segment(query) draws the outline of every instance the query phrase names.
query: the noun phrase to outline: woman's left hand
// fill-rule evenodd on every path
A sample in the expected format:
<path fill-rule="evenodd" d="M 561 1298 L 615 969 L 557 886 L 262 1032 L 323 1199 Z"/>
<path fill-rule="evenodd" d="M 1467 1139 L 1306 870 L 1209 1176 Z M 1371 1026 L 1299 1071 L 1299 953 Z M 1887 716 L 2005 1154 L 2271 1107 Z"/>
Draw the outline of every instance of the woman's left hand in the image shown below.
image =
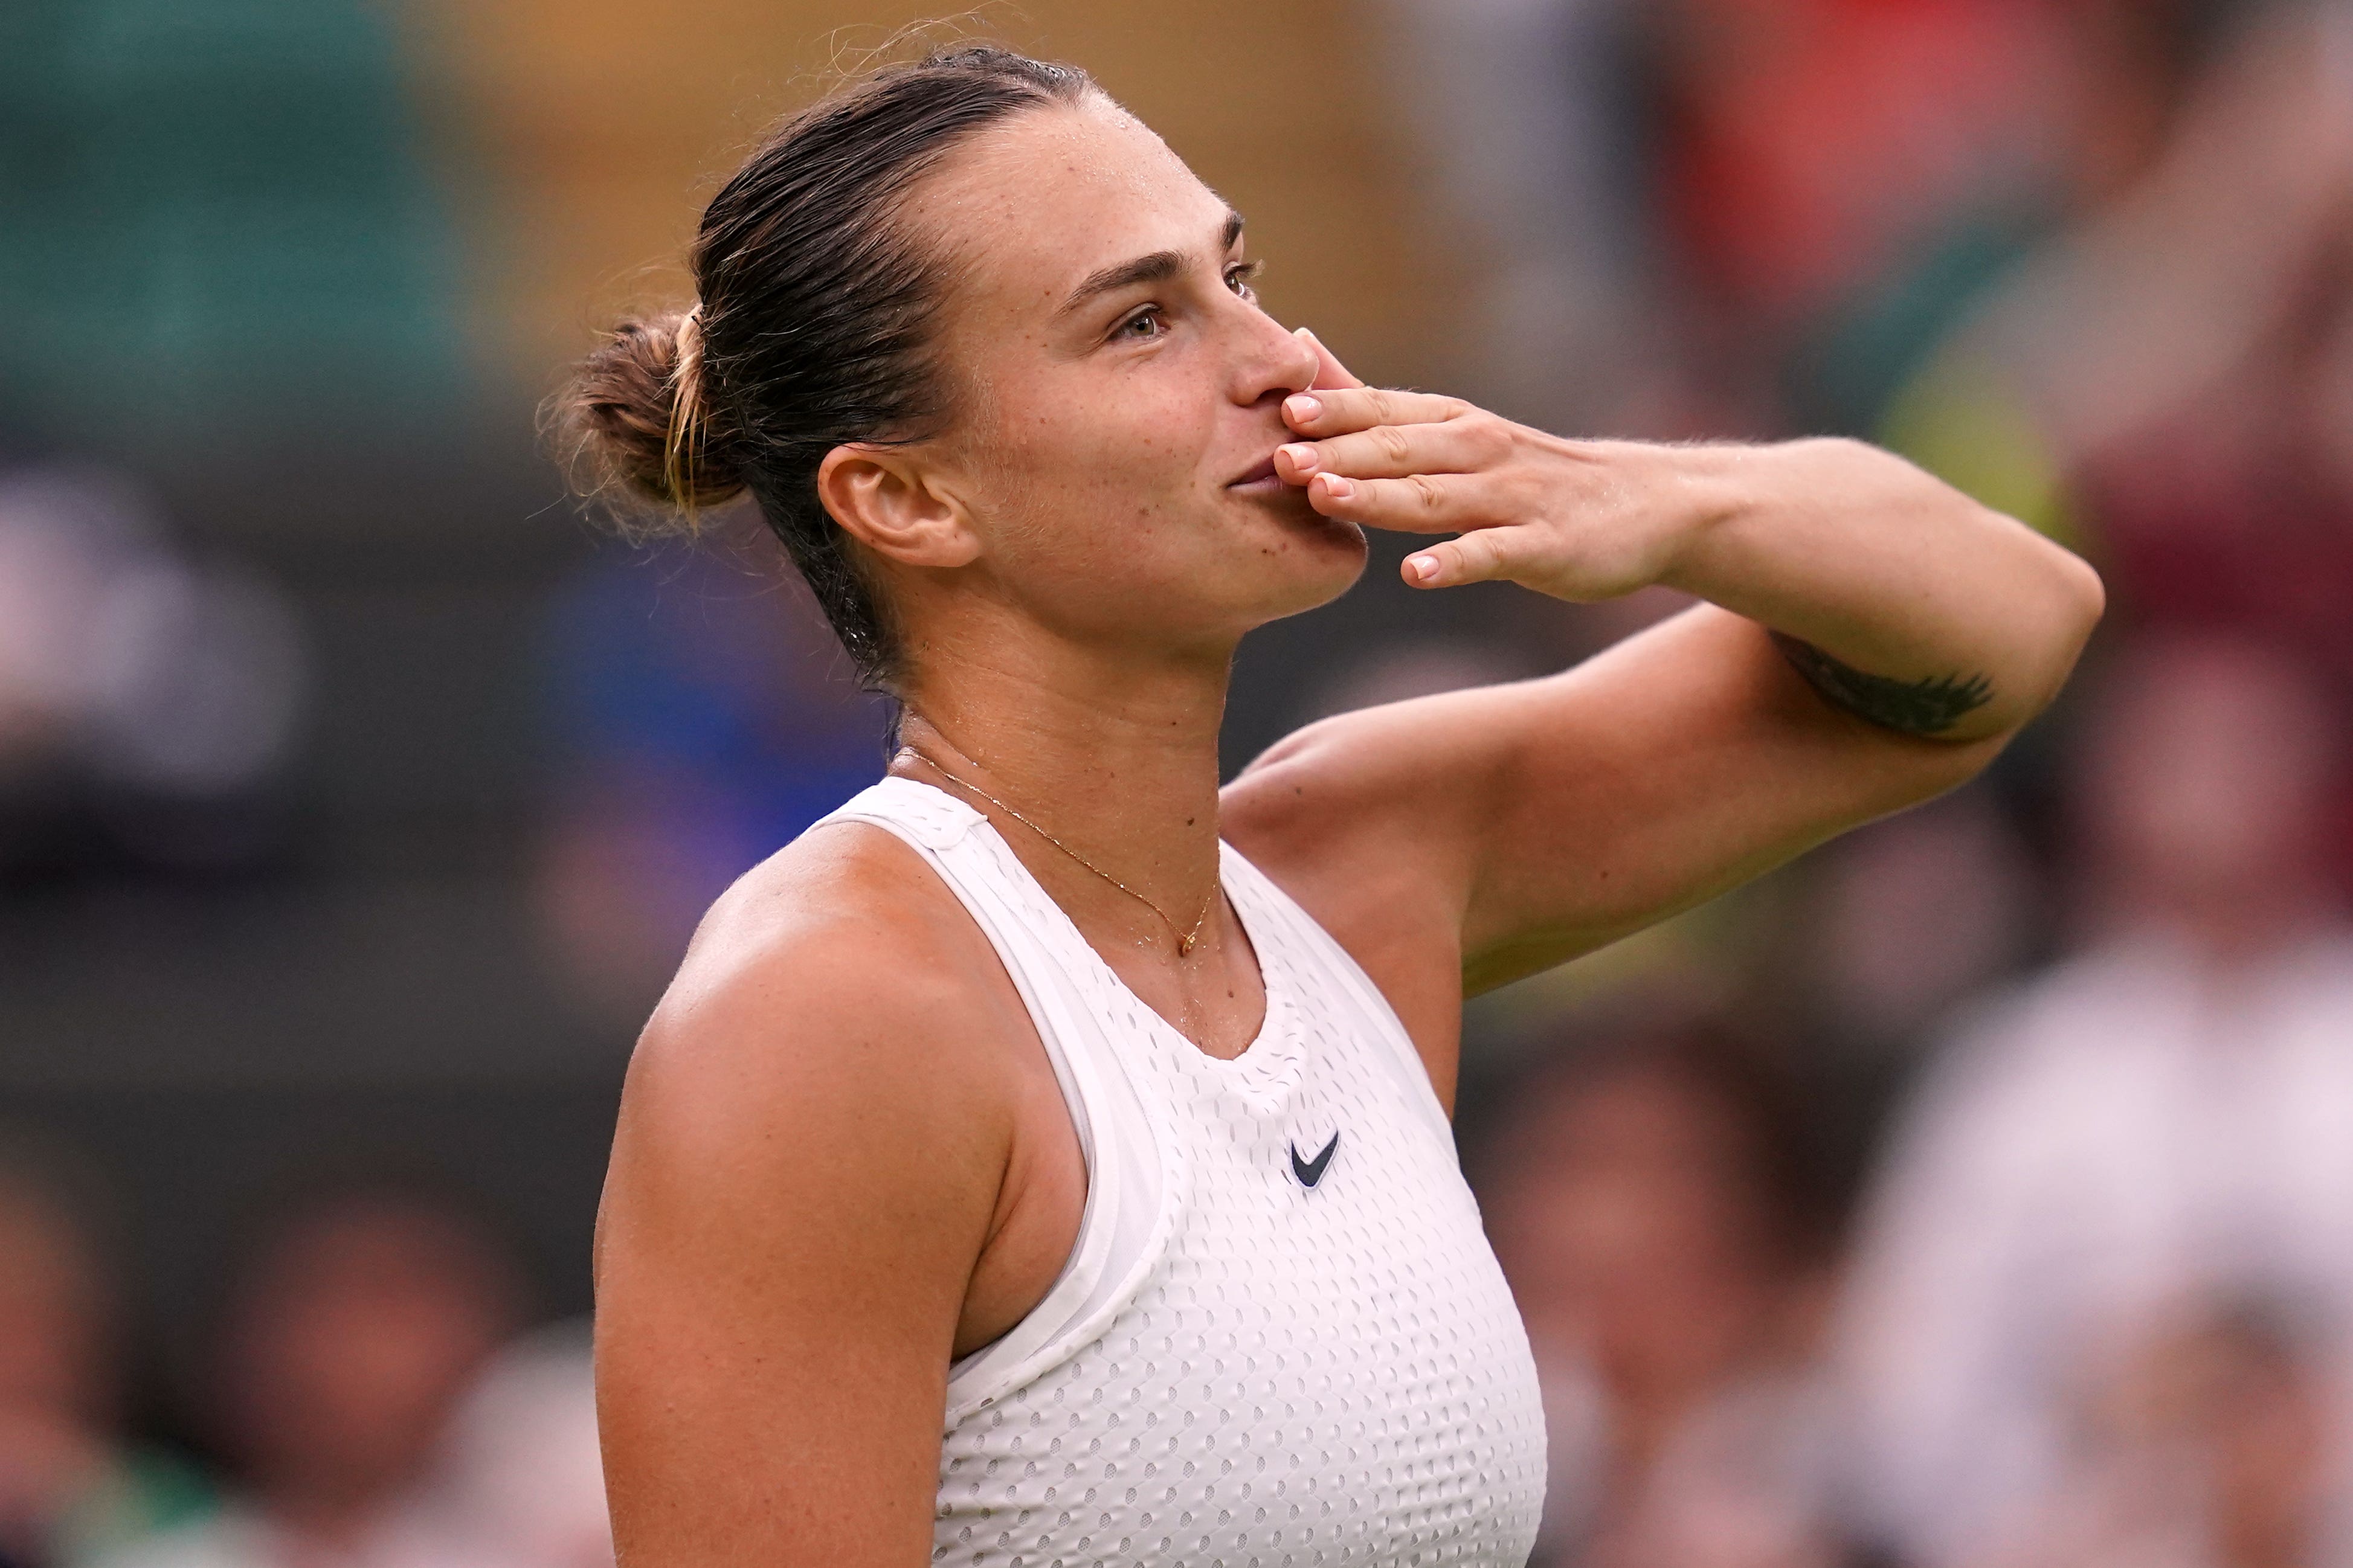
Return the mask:
<path fill-rule="evenodd" d="M 1283 418 L 1302 440 L 1278 448 L 1275 470 L 1287 482 L 1303 486 L 1314 509 L 1326 516 L 1389 531 L 1461 535 L 1412 554 L 1401 574 L 1414 586 L 1433 588 L 1505 579 L 1566 600 L 1589 602 L 1622 595 L 1662 580 L 1682 545 L 1706 515 L 1699 473 L 1678 459 L 1694 449 L 1636 443 L 1569 440 L 1512 422 L 1454 397 L 1332 384 L 1346 374 L 1334 362 L 1314 389 L 1285 399 Z"/>

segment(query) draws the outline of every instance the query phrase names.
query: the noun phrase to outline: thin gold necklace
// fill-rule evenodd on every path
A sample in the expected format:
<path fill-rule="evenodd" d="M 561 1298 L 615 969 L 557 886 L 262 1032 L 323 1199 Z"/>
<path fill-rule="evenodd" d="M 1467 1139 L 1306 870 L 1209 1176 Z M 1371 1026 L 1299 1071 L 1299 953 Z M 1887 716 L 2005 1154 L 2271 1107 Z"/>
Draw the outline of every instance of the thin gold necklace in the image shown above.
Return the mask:
<path fill-rule="evenodd" d="M 1100 868 L 1005 802 L 957 776 L 916 746 L 903 743 L 900 754 L 914 756 L 948 782 L 995 806 L 1088 870 L 1151 910 L 1177 939 L 1177 953 L 1181 957 L 1190 954 L 1221 889 L 1213 885 L 1190 931 L 1181 931 L 1160 905 Z"/>

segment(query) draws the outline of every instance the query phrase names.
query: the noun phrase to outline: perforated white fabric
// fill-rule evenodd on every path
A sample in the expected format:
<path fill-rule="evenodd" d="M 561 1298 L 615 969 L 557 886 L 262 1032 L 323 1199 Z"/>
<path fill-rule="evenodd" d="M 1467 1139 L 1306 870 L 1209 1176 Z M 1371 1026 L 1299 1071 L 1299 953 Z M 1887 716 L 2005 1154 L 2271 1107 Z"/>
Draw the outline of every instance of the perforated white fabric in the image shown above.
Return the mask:
<path fill-rule="evenodd" d="M 1224 882 L 1266 975 L 1267 1021 L 1247 1052 L 1230 1063 L 1204 1055 L 1119 982 L 978 812 L 941 790 L 895 777 L 862 793 L 830 818 L 880 824 L 918 849 L 965 902 L 1007 963 L 1060 1075 L 1090 1169 L 1088 1205 L 1071 1261 L 1041 1306 L 1000 1342 L 952 1368 L 932 1561 L 973 1568 L 1372 1568 L 1524 1564 L 1538 1524 L 1546 1471 L 1542 1409 L 1525 1334 L 1458 1167 L 1447 1123 L 1403 1026 L 1360 969 L 1297 905 L 1228 846 Z"/>

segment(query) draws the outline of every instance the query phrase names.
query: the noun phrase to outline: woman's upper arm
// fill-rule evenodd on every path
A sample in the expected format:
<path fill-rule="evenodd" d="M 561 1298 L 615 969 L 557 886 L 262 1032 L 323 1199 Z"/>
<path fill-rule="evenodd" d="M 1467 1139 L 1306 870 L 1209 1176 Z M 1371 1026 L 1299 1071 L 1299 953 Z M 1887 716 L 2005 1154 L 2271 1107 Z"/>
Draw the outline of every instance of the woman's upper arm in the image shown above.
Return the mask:
<path fill-rule="evenodd" d="M 1490 758 L 1490 801 L 1469 841 L 1472 882 L 1466 920 L 1466 977 L 1472 990 L 1490 988 L 1584 953 L 1755 878 L 1841 831 L 1936 795 L 1969 778 L 2000 750 L 2001 740 L 1951 742 L 1918 738 L 1874 725 L 1831 705 L 1800 677 L 1757 622 L 1704 605 L 1651 628 L 1572 670 L 1504 691 L 1507 704 L 1484 716 L 1503 739 Z"/>
<path fill-rule="evenodd" d="M 700 993 L 672 992 L 632 1061 L 598 1227 L 596 1340 L 598 1405 L 617 1547 L 628 1568 L 914 1568 L 928 1560 L 947 1370 L 964 1295 L 990 1223 L 1008 1146 L 1009 1121 L 975 1057 L 942 1038 L 945 984 L 900 962 L 882 973 L 873 932 L 849 928 L 786 941 Z"/>
<path fill-rule="evenodd" d="M 1278 876 L 1386 985 L 1423 986 L 1412 952 L 1429 952 L 1475 993 L 1571 959 L 1758 874 L 1839 831 L 1957 784 L 1982 765 L 1999 745 L 1918 741 L 1877 729 L 1831 707 L 1796 675 L 1753 621 L 1702 605 L 1556 677 L 1399 702 L 1325 721 L 1277 745 L 1229 787 L 1241 847 L 1282 868 Z"/>

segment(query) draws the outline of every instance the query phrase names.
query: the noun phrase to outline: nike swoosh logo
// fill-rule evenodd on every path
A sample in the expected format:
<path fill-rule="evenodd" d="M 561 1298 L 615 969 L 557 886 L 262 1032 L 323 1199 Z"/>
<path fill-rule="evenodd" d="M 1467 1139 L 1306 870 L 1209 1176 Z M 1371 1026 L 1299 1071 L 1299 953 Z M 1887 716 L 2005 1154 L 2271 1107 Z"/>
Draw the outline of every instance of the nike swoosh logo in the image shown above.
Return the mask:
<path fill-rule="evenodd" d="M 1290 1152 L 1292 1167 L 1296 1177 L 1305 1187 L 1313 1188 L 1320 1182 L 1336 1149 L 1339 1134 L 1336 1130 L 1324 1149 L 1310 1162 L 1303 1162 L 1294 1142 L 1291 1145 Z"/>

